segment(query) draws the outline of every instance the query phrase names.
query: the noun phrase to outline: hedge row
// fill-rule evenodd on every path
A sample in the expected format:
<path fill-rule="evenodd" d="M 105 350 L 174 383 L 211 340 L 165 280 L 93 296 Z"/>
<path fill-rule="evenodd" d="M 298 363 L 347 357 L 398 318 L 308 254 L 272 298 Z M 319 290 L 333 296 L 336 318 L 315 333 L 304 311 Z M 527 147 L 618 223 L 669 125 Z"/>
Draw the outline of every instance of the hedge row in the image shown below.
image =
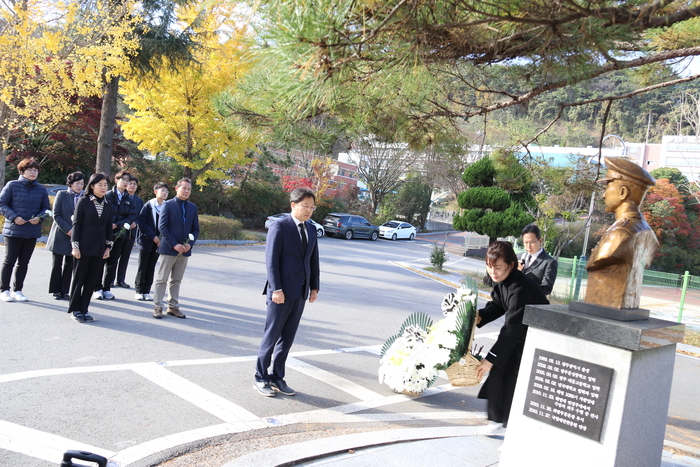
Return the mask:
<path fill-rule="evenodd" d="M 236 219 L 230 219 L 222 217 L 206 215 L 199 215 L 200 227 L 200 233 L 199 238 L 209 240 L 239 240 L 244 238 L 242 231 L 242 223 Z M 52 218 L 47 218 L 42 225 L 42 234 L 48 236 L 53 222 Z M 0 215 L 0 227 L 4 224 L 4 217 Z"/>

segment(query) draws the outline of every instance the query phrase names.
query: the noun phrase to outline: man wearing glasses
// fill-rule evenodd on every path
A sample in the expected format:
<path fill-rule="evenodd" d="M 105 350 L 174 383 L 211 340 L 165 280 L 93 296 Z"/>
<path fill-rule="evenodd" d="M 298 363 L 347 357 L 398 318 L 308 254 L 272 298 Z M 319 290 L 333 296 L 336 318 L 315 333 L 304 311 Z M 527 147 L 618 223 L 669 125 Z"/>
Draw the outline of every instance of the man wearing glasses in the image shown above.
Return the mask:
<path fill-rule="evenodd" d="M 519 270 L 538 284 L 545 295 L 551 294 L 557 275 L 558 266 L 557 261 L 545 252 L 542 247 L 541 233 L 539 228 L 533 224 L 529 224 L 522 231 L 522 237 L 524 246 L 526 251 L 522 253 L 519 259 Z"/>
<path fill-rule="evenodd" d="M 263 396 L 274 397 L 276 392 L 292 397 L 295 393 L 284 381 L 286 360 L 294 340 L 307 298 L 311 304 L 316 300 L 319 289 L 319 255 L 315 228 L 308 222 L 315 208 L 315 195 L 309 188 L 297 188 L 290 193 L 291 214 L 273 223 L 268 231 L 266 243 L 266 256 L 267 282 L 263 291 L 266 296 L 267 310 L 266 322 L 257 360 L 254 388 Z"/>

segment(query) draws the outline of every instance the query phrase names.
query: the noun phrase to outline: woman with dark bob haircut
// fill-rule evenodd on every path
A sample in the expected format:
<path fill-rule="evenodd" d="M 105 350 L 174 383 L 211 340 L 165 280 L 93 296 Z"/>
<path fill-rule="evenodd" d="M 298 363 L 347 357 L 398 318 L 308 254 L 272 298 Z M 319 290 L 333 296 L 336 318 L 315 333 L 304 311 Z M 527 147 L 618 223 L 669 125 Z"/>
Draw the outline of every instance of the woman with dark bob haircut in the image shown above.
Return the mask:
<path fill-rule="evenodd" d="M 91 176 L 87 186 L 86 195 L 78 200 L 73 217 L 71 237 L 72 255 L 74 259 L 73 271 L 68 312 L 72 314 L 73 319 L 81 323 L 91 322 L 95 319 L 87 313 L 95 284 L 100 280 L 104 259 L 109 257 L 111 247 L 113 243 L 112 220 L 112 205 L 103 198 L 109 190 L 107 175 L 100 173 L 96 173 Z"/>
<path fill-rule="evenodd" d="M 529 304 L 549 304 L 548 300 L 538 285 L 518 270 L 518 260 L 511 243 L 503 241 L 497 241 L 488 246 L 486 257 L 486 269 L 494 283 L 491 299 L 477 316 L 477 326 L 481 327 L 505 315 L 505 323 L 501 329 L 497 340 L 477 369 L 479 378 L 489 371 L 489 375 L 477 397 L 487 400 L 487 414 L 491 423 L 478 430 L 485 435 L 500 435 L 505 433 L 526 337 L 527 326 L 522 323 L 525 306 Z"/>
<path fill-rule="evenodd" d="M 66 180 L 67 190 L 59 191 L 55 198 L 53 207 L 54 221 L 45 247 L 53 253 L 53 260 L 49 286 L 49 291 L 56 300 L 69 299 L 69 290 L 72 273 L 73 259 L 71 252 L 72 217 L 78 201 L 84 194 L 83 190 L 85 182 L 85 177 L 80 171 L 69 174 Z"/>
<path fill-rule="evenodd" d="M 41 223 L 50 213 L 50 207 L 47 190 L 37 180 L 39 173 L 39 163 L 31 158 L 24 158 L 17 166 L 20 175 L 17 180 L 10 181 L 3 189 L 0 195 L 0 212 L 5 218 L 3 230 L 5 245 L 5 257 L 0 274 L 0 300 L 7 302 L 18 301 L 23 302 L 29 299 L 22 293 L 29 262 L 34 251 L 37 239 L 41 236 Z M 13 292 L 10 292 L 10 282 L 14 268 Z"/>

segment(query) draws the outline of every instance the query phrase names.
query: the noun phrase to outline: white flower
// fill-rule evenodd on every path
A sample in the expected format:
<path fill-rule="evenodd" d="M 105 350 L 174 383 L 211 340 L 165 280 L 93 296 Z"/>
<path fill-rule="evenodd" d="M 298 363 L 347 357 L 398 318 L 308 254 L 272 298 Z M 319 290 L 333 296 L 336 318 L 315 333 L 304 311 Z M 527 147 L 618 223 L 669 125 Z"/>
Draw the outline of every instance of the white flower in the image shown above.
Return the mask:
<path fill-rule="evenodd" d="M 444 316 L 449 313 L 453 311 L 460 301 L 454 293 L 448 293 L 444 298 L 442 302 L 441 307 Z"/>
<path fill-rule="evenodd" d="M 53 212 L 51 210 L 47 209 L 46 211 L 45 209 L 45 214 L 48 216 L 53 217 Z"/>
<path fill-rule="evenodd" d="M 123 227 L 125 230 L 129 230 L 131 229 L 131 225 L 129 223 L 125 223 L 124 222 Z"/>
<path fill-rule="evenodd" d="M 194 241 L 194 237 L 193 234 L 190 233 L 188 236 L 190 241 Z"/>
<path fill-rule="evenodd" d="M 419 342 L 423 342 L 428 334 L 426 331 L 419 326 L 415 325 L 411 325 L 405 328 L 403 337 L 404 337 L 410 342 L 416 341 Z"/>

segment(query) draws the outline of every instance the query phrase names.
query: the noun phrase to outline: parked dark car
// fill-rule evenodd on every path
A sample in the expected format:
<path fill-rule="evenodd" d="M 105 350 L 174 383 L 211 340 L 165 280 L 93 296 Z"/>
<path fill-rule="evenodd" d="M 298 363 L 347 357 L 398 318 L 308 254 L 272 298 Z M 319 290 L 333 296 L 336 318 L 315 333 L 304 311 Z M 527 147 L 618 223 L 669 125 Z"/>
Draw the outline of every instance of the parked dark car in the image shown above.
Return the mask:
<path fill-rule="evenodd" d="M 368 238 L 375 242 L 379 236 L 379 227 L 371 223 L 361 216 L 343 213 L 330 213 L 324 219 L 322 224 L 327 236 L 332 236 L 336 235 L 341 236 L 347 239 L 358 238 Z"/>

